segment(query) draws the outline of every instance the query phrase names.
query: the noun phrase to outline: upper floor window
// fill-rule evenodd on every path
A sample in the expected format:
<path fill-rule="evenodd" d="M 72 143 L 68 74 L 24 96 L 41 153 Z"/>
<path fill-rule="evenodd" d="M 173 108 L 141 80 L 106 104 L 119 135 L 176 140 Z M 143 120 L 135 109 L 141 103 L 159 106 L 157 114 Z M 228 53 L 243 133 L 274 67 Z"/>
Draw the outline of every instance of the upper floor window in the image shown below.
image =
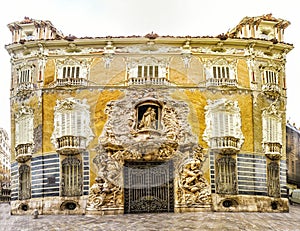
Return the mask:
<path fill-rule="evenodd" d="M 277 107 L 273 104 L 269 107 L 270 108 L 265 109 L 262 114 L 262 119 L 263 137 L 262 144 L 264 151 L 266 155 L 270 155 L 270 158 L 277 157 L 281 154 L 282 142 L 282 124 L 281 113 L 279 112 Z"/>
<path fill-rule="evenodd" d="M 18 81 L 17 79 L 18 84 L 23 83 L 33 82 L 32 81 L 31 70 L 27 68 L 26 69 L 20 70 L 19 69 Z"/>
<path fill-rule="evenodd" d="M 79 60 L 72 58 L 67 58 L 69 59 L 62 60 L 58 60 L 57 63 L 57 67 L 56 80 L 55 85 L 58 86 L 76 86 L 78 85 L 83 86 L 81 85 L 86 86 L 87 84 L 87 79 L 89 70 L 89 66 L 90 64 L 89 60 L 83 59 L 84 60 Z"/>
<path fill-rule="evenodd" d="M 33 121 L 34 119 L 33 114 L 33 110 L 30 108 L 26 106 L 22 106 L 19 110 L 15 115 L 15 130 L 16 128 L 15 134 L 15 138 L 16 146 L 18 146 L 20 144 L 26 144 L 33 143 Z"/>
<path fill-rule="evenodd" d="M 144 66 L 139 65 L 138 68 L 138 77 L 159 77 L 159 66 L 146 65 Z"/>
<path fill-rule="evenodd" d="M 147 57 L 137 61 L 135 60 L 130 60 L 127 64 L 127 74 L 128 84 L 131 85 L 154 84 L 152 85 L 164 85 L 169 83 L 168 80 L 168 72 L 169 72 L 167 60 L 158 60 L 152 57 Z"/>
<path fill-rule="evenodd" d="M 272 116 L 265 116 L 263 119 L 263 129 L 264 137 L 263 135 L 264 142 L 271 142 L 278 143 L 282 143 L 282 135 L 281 126 L 281 122 L 279 119 Z"/>
<path fill-rule="evenodd" d="M 22 65 L 17 68 L 16 87 L 17 92 L 27 91 L 28 90 L 32 90 L 33 88 L 33 77 L 34 65 Z"/>
<path fill-rule="evenodd" d="M 204 139 L 209 143 L 210 147 L 216 149 L 239 150 L 243 142 L 244 138 L 241 129 L 241 120 L 240 111 L 237 102 L 225 99 L 219 99 L 221 100 L 210 101 L 206 108 L 206 129 L 204 135 Z"/>
<path fill-rule="evenodd" d="M 265 70 L 263 76 L 263 84 L 278 84 L 278 74 L 274 71 L 269 70 Z"/>
<path fill-rule="evenodd" d="M 72 98 L 68 98 L 64 100 L 57 101 L 54 114 L 54 131 L 51 138 L 52 142 L 57 149 L 72 148 L 77 149 L 81 148 L 85 148 L 89 141 L 93 138 L 93 134 L 90 125 L 90 118 L 89 105 L 87 105 L 85 100 L 80 100 Z"/>
<path fill-rule="evenodd" d="M 236 72 L 236 63 L 231 61 L 231 62 L 225 59 L 218 59 L 216 60 L 210 60 L 205 63 L 206 87 L 207 86 L 235 86 L 237 85 Z"/>
<path fill-rule="evenodd" d="M 213 77 L 216 78 L 228 78 L 228 79 L 230 78 L 229 67 L 227 66 L 213 66 Z"/>
<path fill-rule="evenodd" d="M 80 67 L 78 66 L 65 66 L 64 65 L 63 70 L 62 78 L 79 78 L 80 74 Z"/>

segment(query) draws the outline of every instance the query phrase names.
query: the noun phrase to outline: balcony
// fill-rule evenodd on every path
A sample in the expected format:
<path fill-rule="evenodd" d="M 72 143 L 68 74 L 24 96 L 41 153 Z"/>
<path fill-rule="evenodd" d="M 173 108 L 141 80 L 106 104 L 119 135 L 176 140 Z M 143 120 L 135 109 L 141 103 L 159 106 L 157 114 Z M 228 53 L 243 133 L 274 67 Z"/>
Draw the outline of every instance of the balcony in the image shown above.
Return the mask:
<path fill-rule="evenodd" d="M 24 83 L 19 83 L 16 89 L 16 94 L 20 96 L 24 96 L 25 97 L 31 94 L 31 93 L 34 88 L 34 87 L 33 83 L 29 82 L 22 82 Z"/>
<path fill-rule="evenodd" d="M 206 80 L 206 87 L 216 87 L 220 86 L 235 87 L 237 86 L 237 81 L 236 79 L 222 78 L 210 78 Z"/>
<path fill-rule="evenodd" d="M 23 163 L 30 159 L 31 159 L 33 151 L 33 144 L 31 143 L 28 143 L 24 144 L 20 144 L 15 147 L 15 151 L 16 159 L 18 162 Z"/>
<path fill-rule="evenodd" d="M 212 137 L 210 140 L 210 148 L 213 150 L 218 152 L 222 154 L 236 154 L 240 149 L 240 140 L 241 139 L 230 136 L 226 136 L 222 137 Z"/>
<path fill-rule="evenodd" d="M 273 160 L 280 159 L 281 157 L 281 153 L 282 145 L 280 143 L 276 142 L 267 142 L 263 144 L 264 151 L 266 156 L 267 156 L 271 159 Z"/>
<path fill-rule="evenodd" d="M 77 154 L 83 152 L 86 148 L 86 138 L 81 136 L 63 136 L 61 137 L 56 139 L 57 145 L 56 144 L 57 149 L 56 150 L 59 154 L 68 155 Z"/>
<path fill-rule="evenodd" d="M 61 79 L 57 79 L 55 83 L 53 85 L 56 87 L 62 87 L 79 86 L 87 86 L 88 84 L 87 79 L 83 78 L 63 78 Z"/>
<path fill-rule="evenodd" d="M 280 88 L 278 85 L 279 84 L 269 83 L 268 84 L 264 84 L 262 87 L 262 91 L 269 97 L 273 99 L 279 97 L 281 93 Z"/>
<path fill-rule="evenodd" d="M 132 77 L 128 79 L 128 85 L 170 85 L 169 81 L 165 78 L 151 77 Z"/>

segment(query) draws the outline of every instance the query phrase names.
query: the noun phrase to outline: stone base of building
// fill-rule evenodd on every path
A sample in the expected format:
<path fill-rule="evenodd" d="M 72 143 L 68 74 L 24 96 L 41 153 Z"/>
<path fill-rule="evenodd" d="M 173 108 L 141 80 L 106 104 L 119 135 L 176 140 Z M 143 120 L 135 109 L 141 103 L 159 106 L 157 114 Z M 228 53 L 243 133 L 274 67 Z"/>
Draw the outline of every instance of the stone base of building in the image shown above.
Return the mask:
<path fill-rule="evenodd" d="M 175 206 L 174 211 L 176 213 L 193 212 L 208 212 L 212 211 L 212 209 L 211 205 L 200 205 L 196 206 L 188 206 L 190 207 L 182 206 Z"/>
<path fill-rule="evenodd" d="M 242 195 L 228 195 L 212 194 L 212 211 L 221 212 L 289 212 L 289 203 L 287 198 L 275 198 L 264 196 Z"/>
<path fill-rule="evenodd" d="M 175 205 L 174 212 L 176 213 L 191 212 L 208 212 L 212 211 L 219 212 L 289 212 L 289 203 L 287 198 L 274 198 L 265 196 L 237 195 L 228 195 L 212 194 L 212 205 L 208 204 L 199 206 L 187 206 Z M 11 215 L 31 215 L 36 208 L 39 212 L 39 214 L 47 215 L 54 214 L 86 215 L 84 214 L 92 215 L 111 215 L 124 214 L 124 208 L 120 207 L 114 208 L 104 207 L 98 210 L 94 209 L 87 209 L 86 203 L 88 199 L 84 196 L 79 197 L 52 197 L 31 199 L 19 201 L 11 201 Z"/>
<path fill-rule="evenodd" d="M 47 215 L 51 214 L 55 215 L 56 214 L 85 215 L 87 196 L 81 196 L 79 197 L 49 197 L 41 199 L 42 198 L 36 198 L 26 200 L 18 201 L 11 201 L 11 215 L 28 215 L 33 213 L 34 209 L 37 209 L 39 212 L 39 214 Z"/>
<path fill-rule="evenodd" d="M 86 214 L 89 215 L 115 215 L 124 214 L 124 208 L 122 207 L 118 208 L 102 208 L 99 210 L 90 209 L 86 209 Z"/>

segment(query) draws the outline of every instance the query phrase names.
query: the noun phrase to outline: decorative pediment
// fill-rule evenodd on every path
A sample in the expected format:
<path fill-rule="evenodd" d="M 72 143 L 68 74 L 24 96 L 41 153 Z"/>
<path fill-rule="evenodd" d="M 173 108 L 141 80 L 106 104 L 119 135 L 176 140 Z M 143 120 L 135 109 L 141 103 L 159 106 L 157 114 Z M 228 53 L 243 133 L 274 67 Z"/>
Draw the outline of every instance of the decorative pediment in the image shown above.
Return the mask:
<path fill-rule="evenodd" d="M 229 100 L 224 98 L 213 101 L 212 100 L 208 100 L 208 105 L 204 108 L 208 111 L 206 112 L 209 113 L 209 111 L 221 111 L 235 113 L 239 113 L 240 111 L 239 107 L 238 106 L 238 102 L 236 101 Z"/>
<path fill-rule="evenodd" d="M 25 116 L 29 116 L 33 115 L 34 111 L 33 109 L 27 106 L 24 106 L 24 105 L 20 107 L 19 110 L 15 113 L 15 117 L 16 119 L 20 119 L 20 118 Z"/>
<path fill-rule="evenodd" d="M 281 120 L 282 113 L 279 109 L 279 107 L 276 103 L 275 101 L 274 103 L 273 103 L 268 107 L 263 109 L 262 115 L 265 117 L 272 117 L 276 119 Z"/>
<path fill-rule="evenodd" d="M 56 106 L 55 107 L 55 111 L 60 112 L 71 110 L 79 110 L 83 109 L 87 110 L 89 107 L 86 103 L 87 100 L 86 99 L 82 100 L 83 101 L 77 99 L 71 98 L 67 98 L 63 100 L 57 100 Z"/>
<path fill-rule="evenodd" d="M 229 66 L 230 68 L 234 68 L 234 69 L 236 68 L 237 60 L 233 59 L 231 60 L 227 58 L 228 59 L 222 58 L 217 58 L 213 59 L 210 59 L 204 60 L 204 65 L 208 68 L 212 67 L 213 66 Z"/>

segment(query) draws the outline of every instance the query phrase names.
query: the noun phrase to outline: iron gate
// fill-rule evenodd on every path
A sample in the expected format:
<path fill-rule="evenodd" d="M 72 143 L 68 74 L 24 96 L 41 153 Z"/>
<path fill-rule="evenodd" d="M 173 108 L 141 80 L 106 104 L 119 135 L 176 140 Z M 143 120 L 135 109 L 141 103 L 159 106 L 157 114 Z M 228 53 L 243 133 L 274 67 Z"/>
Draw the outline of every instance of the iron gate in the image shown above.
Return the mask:
<path fill-rule="evenodd" d="M 174 200 L 173 165 L 172 161 L 162 162 L 154 162 L 125 162 L 124 167 L 124 213 L 141 213 L 164 212 L 174 212 Z"/>

